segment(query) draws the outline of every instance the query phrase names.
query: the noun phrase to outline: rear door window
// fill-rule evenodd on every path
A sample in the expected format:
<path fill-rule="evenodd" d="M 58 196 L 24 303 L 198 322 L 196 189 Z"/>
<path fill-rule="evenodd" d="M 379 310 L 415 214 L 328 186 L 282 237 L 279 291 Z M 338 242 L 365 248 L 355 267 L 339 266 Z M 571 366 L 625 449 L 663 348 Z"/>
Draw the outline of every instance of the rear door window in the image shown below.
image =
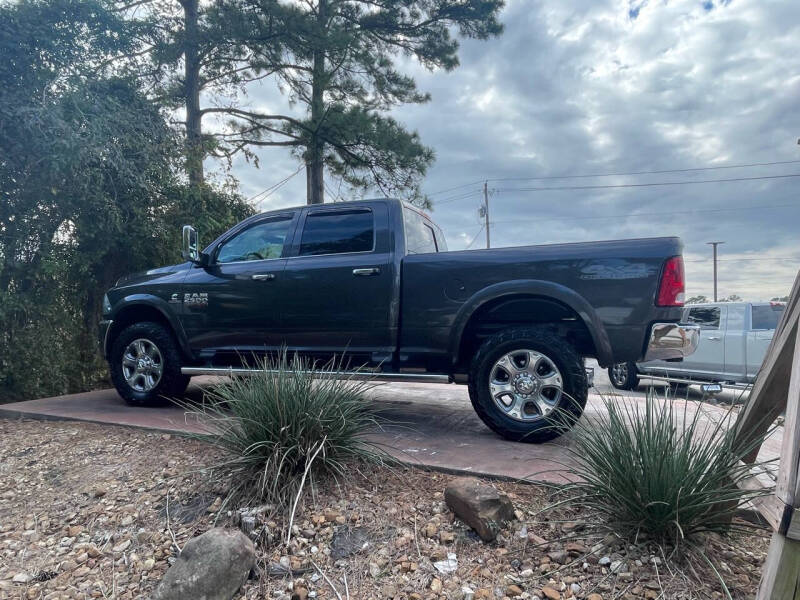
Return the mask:
<path fill-rule="evenodd" d="M 434 230 L 424 217 L 415 211 L 408 208 L 404 207 L 403 211 L 406 242 L 406 254 L 437 253 L 437 245 Z"/>
<path fill-rule="evenodd" d="M 371 252 L 374 247 L 374 220 L 372 211 L 368 209 L 356 209 L 352 210 L 320 211 L 309 212 L 303 230 L 299 252 L 300 256 L 335 254 L 361 252 Z"/>
<path fill-rule="evenodd" d="M 720 321 L 720 307 L 694 307 L 689 309 L 687 319 L 688 323 L 700 325 L 701 329 L 719 329 Z"/>
<path fill-rule="evenodd" d="M 757 330 L 768 330 L 775 329 L 782 314 L 785 309 L 785 305 L 781 304 L 772 304 L 768 305 L 752 305 L 752 329 Z"/>

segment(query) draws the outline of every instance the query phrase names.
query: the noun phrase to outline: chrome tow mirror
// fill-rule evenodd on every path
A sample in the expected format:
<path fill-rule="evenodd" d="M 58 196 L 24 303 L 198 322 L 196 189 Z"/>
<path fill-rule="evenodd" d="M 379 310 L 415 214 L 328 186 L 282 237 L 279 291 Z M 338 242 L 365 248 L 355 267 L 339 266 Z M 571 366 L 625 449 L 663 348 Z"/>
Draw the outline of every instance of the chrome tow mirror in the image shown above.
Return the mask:
<path fill-rule="evenodd" d="M 200 259 L 200 254 L 198 246 L 198 235 L 196 230 L 190 225 L 184 225 L 182 231 L 182 250 L 181 255 L 184 260 L 189 260 L 193 262 L 198 262 Z"/>

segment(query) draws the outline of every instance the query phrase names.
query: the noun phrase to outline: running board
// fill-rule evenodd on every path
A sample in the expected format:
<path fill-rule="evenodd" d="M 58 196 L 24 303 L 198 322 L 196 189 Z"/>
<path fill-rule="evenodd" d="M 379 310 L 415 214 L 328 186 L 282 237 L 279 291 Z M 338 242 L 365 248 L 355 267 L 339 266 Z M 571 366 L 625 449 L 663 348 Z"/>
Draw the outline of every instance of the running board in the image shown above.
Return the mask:
<path fill-rule="evenodd" d="M 452 382 L 449 375 L 442 374 L 414 373 L 392 373 L 361 371 L 344 371 L 336 374 L 349 379 L 405 382 L 448 383 Z M 180 372 L 184 375 L 214 375 L 218 376 L 245 375 L 251 375 L 265 371 L 261 369 L 253 369 L 237 367 L 183 367 Z M 330 371 L 314 371 L 315 374 L 323 376 L 330 374 Z M 268 373 L 278 373 L 278 370 L 267 370 Z M 312 373 L 311 371 L 303 371 L 303 373 Z"/>

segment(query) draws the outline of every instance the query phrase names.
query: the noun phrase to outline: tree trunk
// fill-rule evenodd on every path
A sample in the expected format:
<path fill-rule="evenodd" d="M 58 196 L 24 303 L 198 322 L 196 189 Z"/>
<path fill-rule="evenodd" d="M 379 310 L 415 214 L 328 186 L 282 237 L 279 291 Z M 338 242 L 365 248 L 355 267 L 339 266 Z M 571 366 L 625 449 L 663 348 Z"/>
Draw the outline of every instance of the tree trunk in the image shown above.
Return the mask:
<path fill-rule="evenodd" d="M 200 64 L 198 46 L 198 0 L 180 0 L 184 13 L 184 32 L 185 36 L 184 51 L 185 72 L 184 83 L 184 98 L 186 114 L 186 168 L 191 186 L 196 187 L 202 185 L 204 181 L 203 164 L 204 153 L 202 145 L 202 137 L 200 103 Z"/>
<path fill-rule="evenodd" d="M 318 133 L 324 117 L 325 110 L 323 97 L 325 86 L 325 58 L 324 41 L 326 37 L 325 33 L 327 26 L 327 0 L 319 0 L 318 4 L 317 19 L 318 34 L 313 57 L 312 86 L 311 119 L 312 127 L 314 128 L 307 154 L 306 164 L 307 180 L 307 204 L 322 204 L 324 200 L 324 143 Z"/>

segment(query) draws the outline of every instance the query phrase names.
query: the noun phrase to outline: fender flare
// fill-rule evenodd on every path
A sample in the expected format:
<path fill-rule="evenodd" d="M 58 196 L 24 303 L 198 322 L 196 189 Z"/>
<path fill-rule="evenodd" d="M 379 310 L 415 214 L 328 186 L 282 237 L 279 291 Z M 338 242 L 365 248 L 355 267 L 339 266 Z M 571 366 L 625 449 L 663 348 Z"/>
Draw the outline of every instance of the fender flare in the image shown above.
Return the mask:
<path fill-rule="evenodd" d="M 157 296 L 150 294 L 143 294 L 139 293 L 126 296 L 115 303 L 111 316 L 112 321 L 116 321 L 119 314 L 131 308 L 141 306 L 145 306 L 156 310 L 164 317 L 175 336 L 181 350 L 186 356 L 191 357 L 192 355 L 186 334 L 180 321 L 171 309 L 169 303 Z M 110 350 L 107 346 L 107 341 L 102 353 L 107 357 Z"/>
<path fill-rule="evenodd" d="M 549 281 L 528 279 L 501 282 L 491 285 L 478 291 L 463 303 L 455 317 L 450 336 L 450 354 L 454 363 L 458 360 L 460 346 L 466 326 L 473 314 L 488 302 L 507 296 L 525 294 L 555 300 L 569 307 L 581 318 L 592 338 L 600 364 L 611 364 L 613 355 L 610 342 L 604 326 L 594 309 L 584 297 L 568 287 Z"/>

